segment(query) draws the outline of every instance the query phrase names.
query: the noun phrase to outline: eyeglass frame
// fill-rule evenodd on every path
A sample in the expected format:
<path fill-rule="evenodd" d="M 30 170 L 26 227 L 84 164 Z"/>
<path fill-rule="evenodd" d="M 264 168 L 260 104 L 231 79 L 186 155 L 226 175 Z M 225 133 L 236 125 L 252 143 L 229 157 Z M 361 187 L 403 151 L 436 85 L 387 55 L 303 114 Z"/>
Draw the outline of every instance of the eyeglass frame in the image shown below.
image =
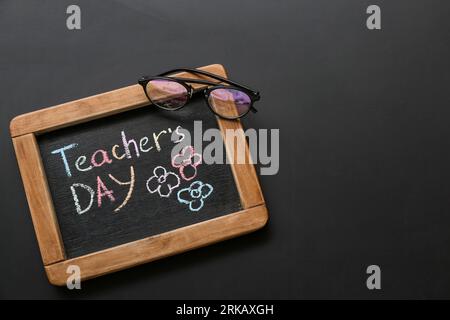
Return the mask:
<path fill-rule="evenodd" d="M 143 88 L 145 94 L 151 103 L 162 109 L 170 111 L 175 111 L 180 109 L 187 105 L 193 94 L 202 90 L 204 90 L 204 97 L 209 108 L 215 115 L 225 119 L 232 120 L 240 119 L 250 112 L 256 113 L 257 109 L 253 106 L 254 102 L 260 100 L 260 93 L 246 86 L 220 76 L 206 71 L 196 69 L 184 68 L 178 68 L 163 73 L 156 76 L 144 76 L 139 79 L 138 82 Z M 234 117 L 230 117 L 224 116 L 216 112 L 209 102 L 210 93 L 215 89 L 232 89 L 242 91 L 248 95 L 251 101 L 251 104 L 247 111 L 241 115 Z M 182 106 L 175 108 L 167 108 L 153 102 L 146 89 L 147 84 L 152 80 L 159 80 L 157 79 L 174 81 L 180 84 L 187 89 L 188 95 L 188 99 Z M 171 77 L 168 75 L 180 72 L 186 72 L 194 74 L 198 74 L 218 80 L 220 82 L 214 82 L 206 80 L 176 77 Z M 188 83 L 203 84 L 210 86 L 205 89 L 200 89 L 196 90 Z M 226 83 L 230 85 L 224 85 L 220 83 Z"/>

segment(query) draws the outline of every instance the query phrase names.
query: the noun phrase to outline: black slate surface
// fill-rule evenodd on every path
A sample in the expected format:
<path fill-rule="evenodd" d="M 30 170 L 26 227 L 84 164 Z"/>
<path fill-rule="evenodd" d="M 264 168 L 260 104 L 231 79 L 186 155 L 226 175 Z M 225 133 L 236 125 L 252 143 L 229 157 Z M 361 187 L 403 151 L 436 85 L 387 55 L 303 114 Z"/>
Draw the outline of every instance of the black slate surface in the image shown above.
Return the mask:
<path fill-rule="evenodd" d="M 204 162 L 197 166 L 197 175 L 193 178 L 193 171 L 186 170 L 186 180 L 179 174 L 179 170 L 171 165 L 171 151 L 176 143 L 171 140 L 171 132 L 175 132 L 175 140 L 182 139 L 183 129 L 188 130 L 194 143 L 194 121 L 201 121 L 203 129 L 217 128 L 217 121 L 201 98 L 196 98 L 179 111 L 166 111 L 150 106 L 48 133 L 38 137 L 38 141 L 67 256 L 71 258 L 143 238 L 241 210 L 240 200 L 230 166 L 226 164 L 208 164 Z M 204 199 L 203 206 L 199 211 L 191 211 L 187 204 L 178 202 L 177 191 L 190 186 L 195 180 L 210 184 L 213 188 L 211 195 Z M 168 172 L 172 172 L 179 177 L 179 185 L 168 194 L 168 190 L 161 190 L 162 196 L 157 191 L 150 193 L 147 189 L 147 180 L 154 175 L 153 170 L 160 165 Z M 95 194 L 89 210 L 80 214 L 76 210 L 75 202 L 71 188 L 72 184 L 81 184 L 89 186 Z M 91 200 L 91 193 L 83 188 L 74 186 L 81 210 L 87 209 Z M 95 167 L 90 162 L 92 154 L 99 149 L 106 151 L 111 162 Z M 139 157 L 133 142 L 129 144 L 130 156 L 119 160 L 112 155 L 112 146 L 117 145 L 116 154 L 119 158 L 126 153 L 122 138 L 122 131 L 129 142 L 131 138 L 138 144 Z M 134 187 L 129 200 L 119 211 L 115 211 L 126 197 L 130 189 L 130 185 L 120 185 L 109 177 L 110 173 L 119 182 L 131 182 L 131 170 L 133 170 L 135 179 Z M 67 160 L 71 177 L 66 172 L 60 151 L 55 154 L 51 152 L 74 143 L 78 145 L 64 152 Z M 105 193 L 106 189 L 100 188 L 101 201 L 99 207 L 98 194 L 98 177 L 107 189 L 112 191 L 113 202 Z M 84 169 L 92 165 L 90 171 L 79 171 L 75 166 L 76 159 L 84 155 L 88 160 L 78 167 Z M 143 153 L 139 145 L 142 137 L 148 138 Z M 101 153 L 97 153 L 95 159 L 97 165 L 104 161 Z M 150 187 L 153 192 L 158 184 Z M 157 136 L 163 130 L 167 132 Z"/>

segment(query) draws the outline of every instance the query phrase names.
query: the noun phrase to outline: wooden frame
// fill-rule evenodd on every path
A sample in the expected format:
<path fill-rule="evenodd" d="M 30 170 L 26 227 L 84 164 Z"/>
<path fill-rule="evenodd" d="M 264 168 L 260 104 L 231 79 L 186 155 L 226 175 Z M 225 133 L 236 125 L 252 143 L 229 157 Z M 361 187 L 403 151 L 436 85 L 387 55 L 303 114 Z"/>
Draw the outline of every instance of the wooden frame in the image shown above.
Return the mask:
<path fill-rule="evenodd" d="M 150 104 L 140 85 L 137 84 L 112 91 L 14 117 L 10 124 L 10 131 L 31 214 L 36 235 L 48 279 L 53 285 L 65 285 L 68 276 L 66 272 L 68 265 L 76 265 L 80 267 L 82 280 L 88 279 L 165 257 L 251 232 L 264 226 L 268 219 L 268 214 L 255 170 L 253 164 L 232 164 L 232 170 L 239 193 L 243 210 L 156 235 L 71 259 L 66 258 L 63 244 L 37 141 L 36 135 L 134 109 Z M 242 129 L 241 122 L 234 120 L 218 119 L 219 126 L 223 133 L 227 129 Z M 199 68 L 225 77 L 226 73 L 222 65 L 215 64 Z M 246 160 L 250 155 L 243 131 L 236 137 L 245 143 Z M 230 141 L 224 141 L 228 151 L 235 147 Z"/>

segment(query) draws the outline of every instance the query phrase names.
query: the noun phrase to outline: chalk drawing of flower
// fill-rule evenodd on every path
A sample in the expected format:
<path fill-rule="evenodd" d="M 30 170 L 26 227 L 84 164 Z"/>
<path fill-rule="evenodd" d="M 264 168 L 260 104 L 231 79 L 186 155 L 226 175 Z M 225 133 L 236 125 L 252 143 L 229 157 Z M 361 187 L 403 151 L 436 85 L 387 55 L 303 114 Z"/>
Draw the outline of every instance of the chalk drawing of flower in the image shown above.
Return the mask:
<path fill-rule="evenodd" d="M 177 174 L 166 170 L 163 166 L 156 166 L 153 171 L 153 175 L 148 179 L 146 184 L 147 190 L 151 193 L 159 192 L 157 193 L 162 197 L 169 197 L 173 189 L 177 188 L 180 184 L 180 180 Z"/>
<path fill-rule="evenodd" d="M 179 202 L 184 204 L 188 204 L 191 211 L 196 212 L 200 210 L 204 204 L 204 200 L 213 192 L 213 188 L 210 184 L 204 183 L 200 181 L 194 181 L 189 187 L 182 189 L 178 191 L 177 196 Z"/>
<path fill-rule="evenodd" d="M 172 160 L 172 166 L 179 169 L 179 173 L 184 180 L 189 181 L 195 178 L 197 174 L 197 166 L 202 163 L 202 158 L 201 154 L 195 152 L 194 148 L 191 146 L 185 146 L 179 154 L 175 155 Z"/>

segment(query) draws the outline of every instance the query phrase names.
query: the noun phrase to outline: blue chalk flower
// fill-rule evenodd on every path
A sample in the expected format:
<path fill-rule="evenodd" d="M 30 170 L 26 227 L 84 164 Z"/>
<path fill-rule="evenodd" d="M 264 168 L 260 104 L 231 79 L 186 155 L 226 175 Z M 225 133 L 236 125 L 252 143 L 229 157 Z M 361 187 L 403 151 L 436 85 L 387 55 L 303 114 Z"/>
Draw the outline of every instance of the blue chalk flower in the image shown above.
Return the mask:
<path fill-rule="evenodd" d="M 200 181 L 195 181 L 187 188 L 182 189 L 178 191 L 177 196 L 179 202 L 184 204 L 188 204 L 191 211 L 196 212 L 202 208 L 204 204 L 204 199 L 208 197 L 212 192 L 213 188 L 210 184 L 204 183 Z"/>

